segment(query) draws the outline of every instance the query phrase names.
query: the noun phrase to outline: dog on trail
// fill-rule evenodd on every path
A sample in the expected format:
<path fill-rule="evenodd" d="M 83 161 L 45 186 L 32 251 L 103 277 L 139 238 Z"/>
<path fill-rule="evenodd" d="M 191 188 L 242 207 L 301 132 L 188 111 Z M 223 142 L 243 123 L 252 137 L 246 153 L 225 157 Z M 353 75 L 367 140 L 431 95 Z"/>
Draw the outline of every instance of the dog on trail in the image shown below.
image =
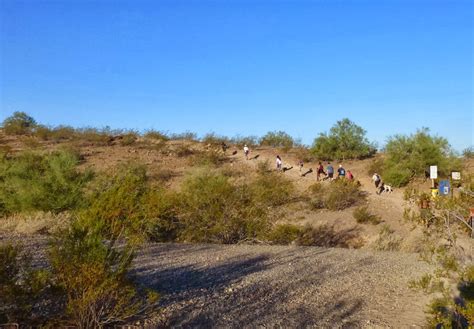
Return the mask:
<path fill-rule="evenodd" d="M 392 186 L 385 184 L 383 185 L 384 189 L 384 192 L 387 193 L 392 193 L 393 191 L 393 190 Z"/>
<path fill-rule="evenodd" d="M 260 155 L 258 154 L 256 155 L 249 160 L 254 160 L 258 159 Z"/>
<path fill-rule="evenodd" d="M 236 155 L 238 152 L 239 151 L 233 151 L 232 155 Z"/>

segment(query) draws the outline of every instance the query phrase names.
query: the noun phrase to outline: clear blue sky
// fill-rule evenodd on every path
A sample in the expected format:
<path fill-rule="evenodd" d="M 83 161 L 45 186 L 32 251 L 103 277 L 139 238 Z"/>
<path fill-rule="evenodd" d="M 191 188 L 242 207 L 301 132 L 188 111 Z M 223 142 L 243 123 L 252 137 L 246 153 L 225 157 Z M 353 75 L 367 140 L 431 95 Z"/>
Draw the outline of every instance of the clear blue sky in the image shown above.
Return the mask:
<path fill-rule="evenodd" d="M 234 1 L 230 0 L 212 1 L 148 1 L 0 0 L 1 69 L 0 74 L 0 121 L 16 110 L 27 112 L 41 123 L 120 128 L 155 129 L 173 132 L 194 131 L 201 135 L 210 131 L 226 135 L 261 135 L 270 130 L 283 130 L 309 144 L 320 132 L 327 131 L 339 118 L 348 117 L 366 129 L 369 138 L 382 145 L 389 135 L 411 133 L 424 126 L 445 137 L 459 150 L 473 144 L 473 1 L 404 0 Z"/>

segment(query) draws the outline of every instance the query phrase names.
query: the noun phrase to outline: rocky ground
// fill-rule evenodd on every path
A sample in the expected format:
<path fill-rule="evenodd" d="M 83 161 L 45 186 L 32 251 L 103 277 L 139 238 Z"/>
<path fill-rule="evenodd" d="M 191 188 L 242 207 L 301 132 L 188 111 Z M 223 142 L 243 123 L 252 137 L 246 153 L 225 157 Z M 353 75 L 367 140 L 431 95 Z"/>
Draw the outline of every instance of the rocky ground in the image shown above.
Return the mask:
<path fill-rule="evenodd" d="M 330 248 L 282 246 L 150 244 L 143 248 L 135 261 L 133 274 L 141 283 L 158 290 L 162 294 L 160 315 L 151 321 L 150 327 L 219 327 L 223 328 L 260 327 L 279 327 L 292 328 L 311 327 L 324 328 L 345 327 L 349 328 L 360 327 L 367 328 L 390 327 L 422 327 L 425 319 L 424 309 L 427 300 L 424 295 L 409 288 L 410 281 L 429 271 L 430 267 L 413 254 Z"/>

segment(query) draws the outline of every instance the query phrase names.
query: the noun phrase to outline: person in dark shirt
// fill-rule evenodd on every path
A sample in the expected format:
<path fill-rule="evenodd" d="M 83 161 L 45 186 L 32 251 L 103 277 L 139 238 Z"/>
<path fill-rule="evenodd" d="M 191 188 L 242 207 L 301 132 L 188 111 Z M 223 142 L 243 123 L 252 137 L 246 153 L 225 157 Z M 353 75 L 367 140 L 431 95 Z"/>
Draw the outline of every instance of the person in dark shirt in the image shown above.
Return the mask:
<path fill-rule="evenodd" d="M 334 176 L 334 169 L 332 165 L 328 162 L 328 164 L 326 168 L 327 172 L 327 175 L 330 180 L 332 180 Z"/>
<path fill-rule="evenodd" d="M 346 172 L 344 168 L 343 169 L 342 164 L 340 164 L 338 170 L 338 178 L 345 178 Z"/>
<path fill-rule="evenodd" d="M 321 174 L 327 175 L 326 174 L 324 170 L 324 168 L 321 162 L 320 161 L 318 166 L 317 173 L 317 181 L 319 181 L 321 177 Z"/>

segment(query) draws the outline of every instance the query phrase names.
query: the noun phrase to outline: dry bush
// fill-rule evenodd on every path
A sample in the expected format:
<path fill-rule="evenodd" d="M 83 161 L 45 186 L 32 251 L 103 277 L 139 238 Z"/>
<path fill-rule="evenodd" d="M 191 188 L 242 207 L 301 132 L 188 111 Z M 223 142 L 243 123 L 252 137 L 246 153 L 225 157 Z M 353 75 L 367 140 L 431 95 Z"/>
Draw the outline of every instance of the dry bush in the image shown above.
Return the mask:
<path fill-rule="evenodd" d="M 132 145 L 136 142 L 139 137 L 139 135 L 137 132 L 133 131 L 130 131 L 122 135 L 120 140 L 119 143 L 122 146 L 128 146 Z"/>
<path fill-rule="evenodd" d="M 34 213 L 18 214 L 14 214 L 5 218 L 0 219 L 0 230 L 14 232 L 22 235 L 45 234 L 52 234 L 68 226 L 71 221 L 72 217 L 70 213 L 64 212 L 57 214 L 49 212 L 32 212 Z"/>
<path fill-rule="evenodd" d="M 372 245 L 372 249 L 379 251 L 399 251 L 401 246 L 402 238 L 395 235 L 393 230 L 387 225 L 383 225 L 379 233 L 378 238 L 374 241 Z"/>
<path fill-rule="evenodd" d="M 34 118 L 33 118 L 24 112 L 17 112 L 12 113 L 14 114 L 7 118 L 2 122 L 3 132 L 7 135 L 27 135 L 31 133 L 37 124 Z"/>
<path fill-rule="evenodd" d="M 190 165 L 195 166 L 218 166 L 223 164 L 228 159 L 221 152 L 214 149 L 211 149 L 207 150 L 196 152 L 193 155 L 189 160 Z"/>
<path fill-rule="evenodd" d="M 165 141 L 169 140 L 169 138 L 166 133 L 152 129 L 145 132 L 144 137 L 147 139 L 149 139 L 161 141 Z"/>
<path fill-rule="evenodd" d="M 221 143 L 226 143 L 226 144 L 230 142 L 230 139 L 227 137 L 223 136 L 219 136 L 214 133 L 208 133 L 202 138 L 201 142 L 207 145 L 208 144 L 215 146 L 223 144 Z"/>
<path fill-rule="evenodd" d="M 299 238 L 302 232 L 302 227 L 290 224 L 279 224 L 274 227 L 269 233 L 266 238 L 267 240 L 273 244 L 282 245 L 286 245 L 290 244 Z"/>
<path fill-rule="evenodd" d="M 179 157 L 187 157 L 195 154 L 195 152 L 189 145 L 181 144 L 175 150 L 176 155 Z"/>
<path fill-rule="evenodd" d="M 367 206 L 357 207 L 353 212 L 353 217 L 356 219 L 357 223 L 369 223 L 373 225 L 378 225 L 381 221 L 381 220 L 380 216 L 375 215 L 370 212 Z"/>
<path fill-rule="evenodd" d="M 345 179 L 338 179 L 328 184 L 320 183 L 316 183 L 311 186 L 309 190 L 310 196 L 310 204 L 315 209 L 319 209 L 326 208 L 330 210 L 342 210 L 358 204 L 366 200 L 366 196 L 360 188 L 360 185 L 356 182 Z"/>

